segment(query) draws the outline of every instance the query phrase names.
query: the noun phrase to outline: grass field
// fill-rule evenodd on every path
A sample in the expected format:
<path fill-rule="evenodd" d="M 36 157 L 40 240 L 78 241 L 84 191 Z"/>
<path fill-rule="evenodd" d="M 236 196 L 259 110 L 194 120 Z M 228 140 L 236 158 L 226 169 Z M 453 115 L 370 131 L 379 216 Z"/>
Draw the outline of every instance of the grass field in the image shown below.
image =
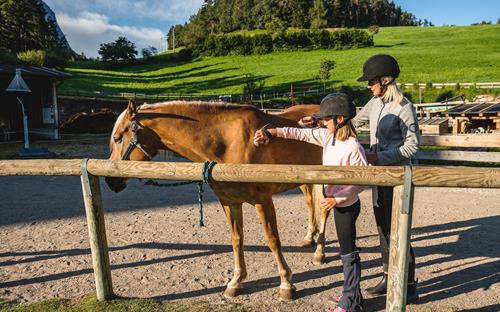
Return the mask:
<path fill-rule="evenodd" d="M 0 312 L 46 312 L 50 311 L 65 312 L 97 312 L 101 311 L 112 312 L 147 312 L 151 311 L 162 312 L 203 312 L 207 311 L 222 312 L 244 312 L 249 310 L 235 304 L 212 304 L 205 302 L 196 302 L 184 303 L 173 301 L 164 301 L 149 299 L 139 299 L 123 298 L 106 302 L 98 302 L 94 295 L 88 295 L 81 298 L 72 300 L 64 299 L 52 299 L 27 305 L 11 305 L 0 299 Z"/>
<path fill-rule="evenodd" d="M 478 26 L 432 27 L 384 27 L 374 36 L 375 47 L 339 51 L 325 50 L 290 52 L 277 52 L 265 55 L 213 57 L 201 58 L 192 61 L 130 66 L 111 70 L 89 69 L 73 67 L 66 68 L 75 77 L 64 82 L 60 88 L 63 94 L 75 90 L 113 92 L 135 92 L 149 94 L 193 93 L 198 94 L 237 94 L 242 93 L 243 84 L 247 81 L 246 74 L 252 74 L 256 80 L 264 80 L 266 90 L 288 90 L 293 82 L 299 89 L 306 86 L 321 85 L 314 77 L 319 69 L 320 59 L 325 58 L 333 59 L 337 65 L 332 74 L 330 85 L 336 87 L 343 85 L 355 86 L 363 85 L 355 81 L 361 73 L 362 64 L 369 56 L 379 53 L 390 53 L 398 59 L 402 71 L 399 82 L 427 83 L 432 82 L 495 82 L 500 80 L 500 25 L 484 25 Z"/>

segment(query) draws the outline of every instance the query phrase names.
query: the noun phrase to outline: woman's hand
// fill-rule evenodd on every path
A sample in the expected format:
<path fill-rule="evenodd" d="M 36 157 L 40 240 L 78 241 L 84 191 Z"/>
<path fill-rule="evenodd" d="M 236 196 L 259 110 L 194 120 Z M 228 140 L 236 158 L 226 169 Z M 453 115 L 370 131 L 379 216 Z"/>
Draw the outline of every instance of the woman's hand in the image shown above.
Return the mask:
<path fill-rule="evenodd" d="M 376 165 L 376 164 L 378 160 L 377 153 L 371 152 L 367 152 L 366 155 L 367 160 L 370 165 Z"/>
<path fill-rule="evenodd" d="M 336 198 L 330 197 L 326 197 L 328 198 L 324 198 L 320 203 L 322 209 L 323 208 L 327 210 L 328 211 L 332 210 L 336 205 L 337 203 L 335 199 Z"/>
<path fill-rule="evenodd" d="M 312 116 L 306 116 L 302 118 L 298 121 L 298 123 L 299 125 L 304 128 L 311 128 L 322 127 L 323 125 L 322 121 L 317 119 Z"/>

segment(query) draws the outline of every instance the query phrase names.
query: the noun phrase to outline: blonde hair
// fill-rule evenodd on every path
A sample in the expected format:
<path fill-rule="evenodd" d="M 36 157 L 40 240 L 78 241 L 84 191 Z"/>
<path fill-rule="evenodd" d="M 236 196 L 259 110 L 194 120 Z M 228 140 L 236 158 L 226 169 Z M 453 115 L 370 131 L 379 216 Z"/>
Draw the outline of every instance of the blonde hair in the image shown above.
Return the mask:
<path fill-rule="evenodd" d="M 338 129 L 337 129 L 336 133 L 335 138 L 340 141 L 345 141 L 351 137 L 356 137 L 357 135 L 357 133 L 350 119 L 344 126 Z"/>
<path fill-rule="evenodd" d="M 392 81 L 390 84 L 385 87 L 386 89 L 384 93 L 380 98 L 384 103 L 388 103 L 392 102 L 399 103 L 404 99 L 404 96 L 402 92 L 399 88 L 396 83 L 396 80 L 391 77 L 383 77 L 380 79 L 384 82 Z"/>

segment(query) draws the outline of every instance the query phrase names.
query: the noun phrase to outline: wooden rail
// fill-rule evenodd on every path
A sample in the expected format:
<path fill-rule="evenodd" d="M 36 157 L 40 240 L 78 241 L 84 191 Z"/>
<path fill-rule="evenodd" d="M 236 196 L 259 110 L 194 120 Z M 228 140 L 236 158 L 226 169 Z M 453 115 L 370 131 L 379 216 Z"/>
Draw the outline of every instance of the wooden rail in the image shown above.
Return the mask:
<path fill-rule="evenodd" d="M 426 135 L 422 136 L 421 146 L 435 146 L 456 147 L 469 148 L 473 147 L 486 148 L 500 148 L 500 134 L 473 134 L 469 135 L 438 135 L 434 136 L 430 135 Z M 500 162 L 500 152 L 483 152 L 456 150 L 428 150 L 420 149 L 415 157 L 418 160 L 430 160 L 453 161 L 487 162 Z M 363 144 L 369 144 L 370 139 L 369 136 L 361 136 L 357 138 Z"/>
<path fill-rule="evenodd" d="M 393 208 L 389 271 L 389 283 L 386 307 L 386 311 L 406 311 L 406 294 L 408 267 L 408 259 L 414 187 L 435 187 L 500 188 L 500 168 L 440 167 L 360 167 L 317 166 L 293 165 L 217 164 L 212 171 L 212 180 L 223 182 L 253 182 L 264 183 L 268 182 L 305 184 L 343 184 L 389 186 L 394 186 Z M 113 297 L 111 273 L 104 219 L 104 215 L 98 177 L 105 176 L 131 178 L 145 178 L 175 180 L 202 180 L 203 163 L 182 163 L 93 160 L 47 160 L 0 160 L 0 176 L 17 176 L 21 175 L 36 176 L 81 176 L 83 192 L 96 285 L 97 299 L 106 300 Z"/>

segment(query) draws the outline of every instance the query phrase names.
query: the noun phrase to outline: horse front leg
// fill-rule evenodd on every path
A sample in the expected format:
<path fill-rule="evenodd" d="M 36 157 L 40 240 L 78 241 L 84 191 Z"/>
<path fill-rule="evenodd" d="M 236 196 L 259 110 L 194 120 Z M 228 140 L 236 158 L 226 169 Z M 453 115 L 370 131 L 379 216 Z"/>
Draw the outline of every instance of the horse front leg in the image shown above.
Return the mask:
<path fill-rule="evenodd" d="M 292 273 L 285 260 L 281 250 L 281 244 L 277 227 L 276 215 L 275 208 L 271 199 L 266 202 L 261 204 L 256 204 L 255 206 L 264 228 L 268 245 L 274 255 L 277 262 L 279 275 L 281 280 L 279 292 L 279 301 L 292 301 L 296 290 L 291 281 Z"/>
<path fill-rule="evenodd" d="M 234 268 L 233 277 L 229 283 L 228 283 L 224 292 L 224 296 L 232 298 L 240 294 L 243 288 L 242 282 L 247 276 L 247 274 L 243 250 L 243 226 L 242 203 L 237 203 L 235 204 L 223 205 L 224 210 L 231 234 L 231 240 L 233 249 L 234 263 Z"/>
<path fill-rule="evenodd" d="M 313 185 L 309 184 L 304 184 L 300 186 L 300 188 L 304 195 L 304 198 L 307 205 L 308 210 L 308 230 L 306 235 L 303 240 L 302 246 L 307 247 L 314 246 L 315 243 L 314 238 L 317 232 L 317 223 L 315 215 L 316 215 L 315 210 L 315 206 L 313 192 Z"/>

